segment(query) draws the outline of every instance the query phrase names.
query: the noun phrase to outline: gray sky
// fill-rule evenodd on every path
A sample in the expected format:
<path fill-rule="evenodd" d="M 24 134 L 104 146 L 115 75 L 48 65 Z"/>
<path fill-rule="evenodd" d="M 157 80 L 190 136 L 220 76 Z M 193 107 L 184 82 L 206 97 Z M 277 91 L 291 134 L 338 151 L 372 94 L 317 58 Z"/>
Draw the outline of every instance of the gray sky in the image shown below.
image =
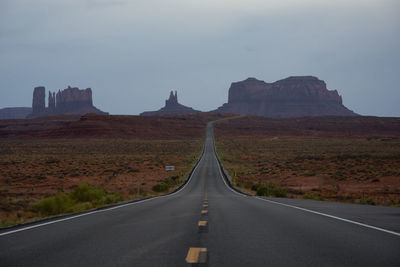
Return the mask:
<path fill-rule="evenodd" d="M 65 88 L 69 85 L 84 88 L 91 87 L 94 92 L 94 104 L 99 108 L 112 114 L 138 114 L 143 111 L 160 109 L 171 90 L 178 90 L 179 101 L 183 104 L 204 111 L 212 110 L 226 102 L 230 83 L 252 77 L 271 82 L 293 75 L 313 75 L 325 81 L 330 90 L 337 89 L 342 96 L 347 107 L 363 115 L 400 116 L 400 0 L 176 0 L 0 0 L 0 107 L 31 106 L 33 87 L 41 85 L 52 91 Z"/>

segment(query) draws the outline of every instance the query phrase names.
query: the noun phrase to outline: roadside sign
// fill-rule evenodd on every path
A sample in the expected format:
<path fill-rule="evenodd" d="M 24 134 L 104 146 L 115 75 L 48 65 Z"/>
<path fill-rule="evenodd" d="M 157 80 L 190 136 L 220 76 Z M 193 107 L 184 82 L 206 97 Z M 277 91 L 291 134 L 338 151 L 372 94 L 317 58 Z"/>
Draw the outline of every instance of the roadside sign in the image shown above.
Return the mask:
<path fill-rule="evenodd" d="M 165 170 L 168 171 L 174 171 L 175 170 L 175 166 L 165 166 Z"/>

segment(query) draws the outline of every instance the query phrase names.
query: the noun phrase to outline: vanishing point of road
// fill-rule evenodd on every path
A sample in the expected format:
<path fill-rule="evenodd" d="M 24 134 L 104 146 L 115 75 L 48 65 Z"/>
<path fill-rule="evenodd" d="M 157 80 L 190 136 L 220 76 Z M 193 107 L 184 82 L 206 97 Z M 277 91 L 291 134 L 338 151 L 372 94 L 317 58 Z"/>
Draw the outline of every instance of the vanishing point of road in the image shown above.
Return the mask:
<path fill-rule="evenodd" d="M 223 176 L 215 153 L 211 123 L 207 128 L 207 136 L 203 155 L 187 183 L 178 191 L 172 194 L 95 211 L 0 231 L 0 266 L 188 266 L 192 265 L 207 266 L 400 266 L 400 208 L 367 206 L 307 200 L 260 198 L 243 195 L 229 187 Z"/>

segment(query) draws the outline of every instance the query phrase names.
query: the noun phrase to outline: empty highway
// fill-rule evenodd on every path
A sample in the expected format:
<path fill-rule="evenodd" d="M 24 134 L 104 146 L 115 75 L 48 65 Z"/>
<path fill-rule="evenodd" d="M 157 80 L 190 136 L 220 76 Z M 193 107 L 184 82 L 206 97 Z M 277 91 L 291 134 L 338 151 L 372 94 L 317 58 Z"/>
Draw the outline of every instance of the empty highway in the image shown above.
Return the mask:
<path fill-rule="evenodd" d="M 228 187 L 222 176 L 214 150 L 211 125 L 207 129 L 207 135 L 204 153 L 190 179 L 181 190 L 169 195 L 132 203 L 112 208 L 27 226 L 0 231 L 0 266 L 187 266 L 198 263 L 205 266 L 400 266 L 400 208 L 378 207 L 288 199 L 264 199 L 242 195 Z"/>

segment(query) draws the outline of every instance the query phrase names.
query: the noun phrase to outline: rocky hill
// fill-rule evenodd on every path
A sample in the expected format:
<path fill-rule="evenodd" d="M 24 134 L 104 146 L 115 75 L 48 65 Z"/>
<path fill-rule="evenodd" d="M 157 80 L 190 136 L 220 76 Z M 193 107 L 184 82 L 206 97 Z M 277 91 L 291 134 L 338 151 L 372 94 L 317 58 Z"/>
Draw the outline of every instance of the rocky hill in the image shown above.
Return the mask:
<path fill-rule="evenodd" d="M 162 115 L 177 115 L 192 114 L 201 113 L 201 111 L 194 110 L 193 108 L 185 106 L 179 103 L 178 100 L 177 92 L 175 90 L 175 95 L 173 91 L 171 91 L 170 94 L 169 98 L 165 102 L 165 106 L 159 110 L 157 111 L 152 111 L 144 112 L 139 115 L 143 116 Z"/>
<path fill-rule="evenodd" d="M 0 109 L 0 120 L 13 119 L 22 119 L 26 118 L 26 116 L 32 112 L 32 108 L 28 107 L 12 107 L 10 108 L 6 108 Z"/>
<path fill-rule="evenodd" d="M 68 88 L 63 90 L 59 90 L 57 93 L 49 91 L 48 103 L 48 107 L 46 109 L 45 102 L 45 87 L 40 86 L 34 89 L 32 105 L 32 113 L 27 116 L 27 118 L 34 118 L 38 117 L 51 115 L 70 114 L 85 114 L 89 113 L 100 114 L 108 114 L 96 108 L 93 104 L 92 96 L 92 92 L 91 88 L 89 88 L 82 90 L 76 87 L 72 87 L 68 86 Z"/>
<path fill-rule="evenodd" d="M 297 117 L 320 116 L 356 116 L 357 114 L 345 107 L 342 103 L 342 98 L 336 90 L 331 91 L 327 89 L 325 82 L 313 76 L 296 76 L 280 80 L 270 84 L 252 77 L 240 82 L 232 83 L 229 92 L 228 102 L 213 112 L 215 112 L 257 115 L 267 117 Z"/>

